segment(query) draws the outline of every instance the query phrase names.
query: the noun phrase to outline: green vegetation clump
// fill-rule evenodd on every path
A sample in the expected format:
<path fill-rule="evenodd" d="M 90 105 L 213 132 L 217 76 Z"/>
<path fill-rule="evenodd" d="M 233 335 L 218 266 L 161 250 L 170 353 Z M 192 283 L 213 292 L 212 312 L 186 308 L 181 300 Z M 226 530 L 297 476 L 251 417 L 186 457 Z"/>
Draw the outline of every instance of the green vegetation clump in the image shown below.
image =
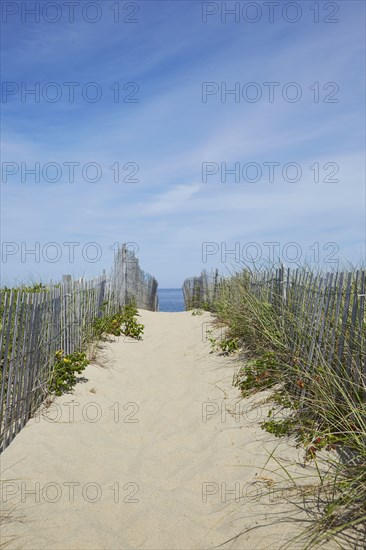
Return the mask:
<path fill-rule="evenodd" d="M 48 392 L 55 395 L 60 396 L 65 393 L 70 392 L 76 383 L 77 379 L 76 374 L 80 374 L 85 369 L 89 362 L 84 352 L 75 352 L 64 356 L 64 351 L 60 350 L 55 354 L 55 361 L 50 378 L 48 382 Z"/>
<path fill-rule="evenodd" d="M 35 283 L 31 285 L 22 285 L 18 287 L 13 287 L 13 288 L 5 286 L 1 289 L 2 292 L 6 292 L 7 293 L 12 291 L 17 293 L 18 292 L 34 293 L 46 291 L 48 287 L 42 283 Z"/>
<path fill-rule="evenodd" d="M 248 395 L 252 393 L 273 387 L 278 382 L 280 375 L 280 363 L 275 353 L 271 352 L 267 352 L 256 358 L 247 361 L 243 367 L 240 370 L 234 382 L 235 386 L 239 387 L 243 395 Z"/>
<path fill-rule="evenodd" d="M 211 345 L 211 352 L 218 351 L 222 352 L 224 354 L 230 354 L 238 350 L 240 346 L 239 347 L 239 342 L 237 338 L 227 337 L 221 339 L 215 338 L 209 338 Z"/>
<path fill-rule="evenodd" d="M 94 333 L 98 338 L 103 339 L 107 335 L 121 336 L 122 335 L 138 340 L 142 339 L 142 335 L 144 330 L 144 325 L 137 322 L 137 316 L 139 316 L 138 310 L 134 302 L 132 302 L 124 307 L 121 311 L 112 315 L 108 315 L 95 319 L 94 324 Z"/>
<path fill-rule="evenodd" d="M 201 309 L 195 309 L 193 310 L 192 311 L 192 316 L 201 316 L 203 314 L 203 310 Z"/>

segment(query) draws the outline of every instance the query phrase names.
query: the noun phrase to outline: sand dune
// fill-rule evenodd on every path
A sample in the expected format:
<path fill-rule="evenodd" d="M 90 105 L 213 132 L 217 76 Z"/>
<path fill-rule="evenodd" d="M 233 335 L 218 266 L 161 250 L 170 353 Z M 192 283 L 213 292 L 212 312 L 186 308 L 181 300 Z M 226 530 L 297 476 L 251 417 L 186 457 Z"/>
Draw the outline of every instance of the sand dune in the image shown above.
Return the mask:
<path fill-rule="evenodd" d="M 268 404 L 252 409 L 253 400 L 241 400 L 238 392 L 231 384 L 236 364 L 234 359 L 210 354 L 210 345 L 204 338 L 211 315 L 192 316 L 190 312 L 174 313 L 157 313 L 141 311 L 141 318 L 146 327 L 143 341 L 133 342 L 120 339 L 104 345 L 97 364 L 89 365 L 85 372 L 86 381 L 78 384 L 73 393 L 57 398 L 52 406 L 31 420 L 1 456 L 3 486 L 2 497 L 3 516 L 10 515 L 3 526 L 2 541 L 8 543 L 7 548 L 60 550 L 93 549 L 203 549 L 216 547 L 249 527 L 257 527 L 228 544 L 228 548 L 253 549 L 280 548 L 297 533 L 293 522 L 279 522 L 288 514 L 296 518 L 296 509 L 274 494 L 258 499 L 260 491 L 268 492 L 279 477 L 261 469 L 279 441 L 260 429 L 258 420 L 268 412 Z M 282 441 L 277 451 L 282 457 L 295 458 L 300 452 Z M 267 467 L 276 468 L 273 460 Z M 265 393 L 256 398 L 264 400 Z"/>

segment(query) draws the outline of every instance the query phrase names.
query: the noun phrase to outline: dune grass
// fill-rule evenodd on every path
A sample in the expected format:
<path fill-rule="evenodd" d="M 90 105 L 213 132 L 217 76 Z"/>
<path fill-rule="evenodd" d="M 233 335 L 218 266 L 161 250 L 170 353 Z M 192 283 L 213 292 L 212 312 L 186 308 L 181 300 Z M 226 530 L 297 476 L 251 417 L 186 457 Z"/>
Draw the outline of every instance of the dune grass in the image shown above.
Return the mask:
<path fill-rule="evenodd" d="M 358 288 L 364 289 L 363 272 L 354 275 L 348 293 L 339 293 L 338 309 L 330 292 L 326 289 L 327 297 L 322 296 L 324 306 L 315 310 L 315 303 L 310 307 L 305 292 L 315 292 L 311 286 L 298 298 L 293 294 L 284 301 L 282 296 L 272 295 L 270 302 L 267 294 L 253 283 L 253 274 L 245 269 L 221 282 L 212 310 L 216 313 L 217 322 L 227 326 L 225 339 L 239 341 L 242 347 L 243 365 L 234 382 L 245 395 L 273 387 L 273 406 L 266 421 L 261 424 L 263 428 L 276 436 L 294 435 L 305 450 L 305 462 L 316 466 L 318 474 L 318 493 L 317 506 L 305 499 L 304 505 L 311 519 L 307 527 L 305 548 L 317 546 L 330 538 L 342 546 L 345 532 L 352 548 L 364 548 L 366 531 L 366 380 L 365 365 L 366 325 L 363 307 L 359 307 Z M 283 466 L 284 475 L 301 491 L 301 487 L 292 479 L 287 466 Z"/>

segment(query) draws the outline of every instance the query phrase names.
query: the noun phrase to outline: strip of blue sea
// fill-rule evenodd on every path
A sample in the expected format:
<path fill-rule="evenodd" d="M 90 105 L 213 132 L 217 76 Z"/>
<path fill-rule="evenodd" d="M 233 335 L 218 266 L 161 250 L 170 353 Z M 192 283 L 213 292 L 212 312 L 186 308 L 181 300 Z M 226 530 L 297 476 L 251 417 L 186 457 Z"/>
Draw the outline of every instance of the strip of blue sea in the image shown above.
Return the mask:
<path fill-rule="evenodd" d="M 159 303 L 159 311 L 166 312 L 173 312 L 184 311 L 185 309 L 184 305 L 184 301 L 182 289 L 158 289 Z"/>

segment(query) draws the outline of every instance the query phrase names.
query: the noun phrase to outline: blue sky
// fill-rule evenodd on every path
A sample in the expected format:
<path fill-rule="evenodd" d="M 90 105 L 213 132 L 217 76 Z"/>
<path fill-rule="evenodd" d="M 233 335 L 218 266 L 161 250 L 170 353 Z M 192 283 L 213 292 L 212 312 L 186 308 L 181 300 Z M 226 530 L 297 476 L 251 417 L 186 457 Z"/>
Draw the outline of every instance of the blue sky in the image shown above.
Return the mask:
<path fill-rule="evenodd" d="M 220 10 L 232 8 L 236 2 L 163 1 L 119 2 L 120 22 L 114 22 L 111 6 L 118 3 L 106 0 L 82 14 L 83 1 L 75 8 L 74 23 L 61 0 L 58 22 L 49 21 L 58 14 L 50 5 L 37 22 L 23 10 L 36 2 L 3 2 L 2 45 L 3 90 L 2 97 L 2 280 L 4 285 L 34 279 L 56 279 L 64 273 L 91 276 L 111 267 L 114 242 L 126 242 L 137 251 L 143 268 L 157 277 L 160 287 L 179 287 L 187 276 L 197 274 L 204 268 L 218 267 L 224 272 L 238 262 L 259 254 L 265 262 L 272 244 L 276 257 L 291 266 L 292 257 L 330 267 L 329 259 L 360 264 L 365 258 L 365 168 L 364 145 L 365 4 L 361 1 L 319 2 L 319 23 L 309 1 L 295 2 L 295 9 L 280 1 L 271 23 L 265 2 L 258 2 L 257 21 L 253 6 L 241 1 L 237 21 Z M 239 182 L 231 174 L 223 182 L 222 162 L 230 170 L 239 165 Z M 33 95 L 20 93 L 35 87 L 37 81 L 40 87 L 39 103 Z M 202 101 L 202 89 L 208 81 L 215 92 Z M 25 170 L 33 167 L 39 162 L 40 182 Z M 70 102 L 66 82 L 74 82 L 74 102 Z M 69 165 L 76 162 L 74 183 L 69 180 Z M 274 181 L 269 181 L 268 163 L 275 163 Z M 120 181 L 115 182 L 112 166 L 120 165 Z M 269 101 L 268 82 L 274 82 L 274 101 Z M 218 173 L 202 178 L 203 165 Z M 220 95 L 236 86 L 240 95 Z M 297 23 L 286 20 L 296 18 L 296 5 L 302 14 Z M 99 101 L 91 101 L 98 90 L 102 94 Z M 54 165 L 44 171 L 51 162 L 62 169 L 57 175 Z M 117 82 L 119 86 L 119 101 L 114 102 Z M 70 250 L 70 242 L 74 243 L 74 262 Z M 224 254 L 236 247 L 237 255 Z M 319 182 L 313 181 L 319 166 Z M 263 95 L 254 103 L 254 93 Z M 203 21 L 203 13 L 214 12 Z M 99 174 L 89 163 L 97 163 Z M 58 91 L 61 98 L 52 101 Z M 41 9 L 50 2 L 40 2 Z"/>

